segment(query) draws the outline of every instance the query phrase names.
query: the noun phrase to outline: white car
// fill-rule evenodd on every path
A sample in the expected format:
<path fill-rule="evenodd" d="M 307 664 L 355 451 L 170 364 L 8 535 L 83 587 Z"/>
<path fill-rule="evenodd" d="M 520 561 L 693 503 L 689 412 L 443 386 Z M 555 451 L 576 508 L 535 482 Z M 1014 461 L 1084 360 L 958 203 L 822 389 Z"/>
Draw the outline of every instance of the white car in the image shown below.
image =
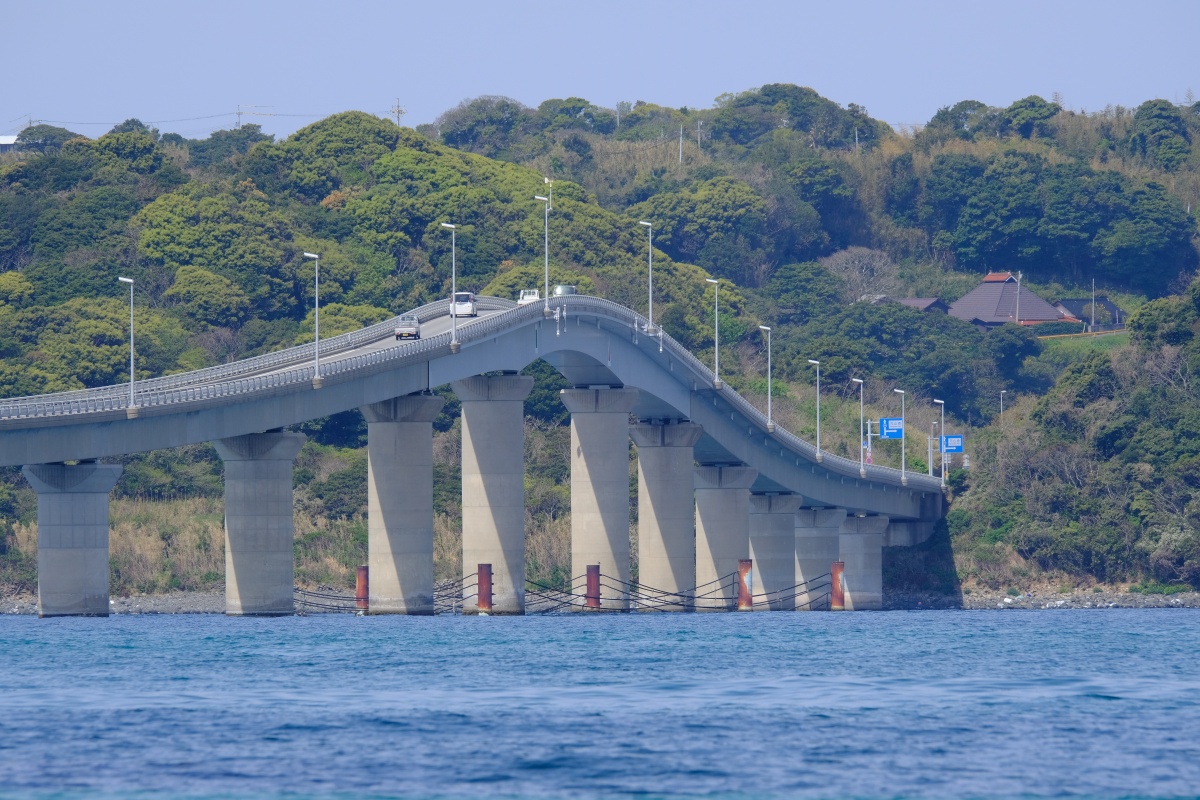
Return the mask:
<path fill-rule="evenodd" d="M 524 289 L 520 291 L 517 303 L 518 306 L 522 306 L 535 303 L 541 301 L 539 289 Z"/>
<path fill-rule="evenodd" d="M 456 317 L 476 317 L 478 313 L 476 299 L 474 294 L 470 292 L 458 292 L 453 295 L 451 306 L 451 314 Z"/>

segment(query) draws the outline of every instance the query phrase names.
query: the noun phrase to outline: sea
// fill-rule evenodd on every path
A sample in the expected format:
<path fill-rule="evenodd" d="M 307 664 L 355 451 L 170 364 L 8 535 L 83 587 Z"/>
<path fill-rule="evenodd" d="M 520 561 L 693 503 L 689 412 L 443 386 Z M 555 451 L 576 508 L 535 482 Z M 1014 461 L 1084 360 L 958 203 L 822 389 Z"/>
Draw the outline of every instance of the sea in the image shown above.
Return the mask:
<path fill-rule="evenodd" d="M 673 614 L 573 614 L 521 617 L 354 617 L 227 618 L 219 615 L 156 615 L 47 619 L 0 616 L 0 798 L 15 798 L 855 798 L 1200 798 L 1200 609 L 1091 610 Z"/>

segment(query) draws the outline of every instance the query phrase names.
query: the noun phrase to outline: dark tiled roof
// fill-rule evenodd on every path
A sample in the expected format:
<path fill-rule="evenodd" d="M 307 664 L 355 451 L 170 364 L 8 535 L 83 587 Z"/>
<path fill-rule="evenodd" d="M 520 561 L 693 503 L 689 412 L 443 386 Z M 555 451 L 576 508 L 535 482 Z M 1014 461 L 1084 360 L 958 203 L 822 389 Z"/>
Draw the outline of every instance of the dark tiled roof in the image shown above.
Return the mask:
<path fill-rule="evenodd" d="M 1056 306 L 1068 314 L 1081 320 L 1085 320 L 1090 316 L 1086 310 L 1092 303 L 1091 298 L 1067 298 L 1059 301 Z M 1123 318 L 1127 315 L 1106 297 L 1096 297 L 1096 307 L 1106 309 L 1112 319 Z"/>
<path fill-rule="evenodd" d="M 948 313 L 952 316 L 969 321 L 978 321 L 985 324 L 1002 324 L 1008 322 L 1016 322 L 1018 287 L 1017 280 L 1008 273 L 992 273 L 985 278 L 985 282 L 951 305 Z M 1024 286 L 1020 286 L 1020 320 L 1021 324 L 1063 320 L 1064 314 Z"/>
<path fill-rule="evenodd" d="M 946 311 L 948 307 L 940 298 L 934 297 L 929 298 L 894 298 L 892 301 L 897 303 L 924 311 L 935 310 Z"/>

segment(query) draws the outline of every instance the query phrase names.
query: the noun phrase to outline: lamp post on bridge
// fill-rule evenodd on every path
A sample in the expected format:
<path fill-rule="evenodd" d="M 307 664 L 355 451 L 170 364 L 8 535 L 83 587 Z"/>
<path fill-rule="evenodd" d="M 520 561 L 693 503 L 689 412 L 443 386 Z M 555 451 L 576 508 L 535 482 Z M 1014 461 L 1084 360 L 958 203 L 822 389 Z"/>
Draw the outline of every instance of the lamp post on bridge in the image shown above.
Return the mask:
<path fill-rule="evenodd" d="M 863 398 L 864 382 L 862 379 L 852 378 L 852 382 L 858 384 L 860 399 L 860 435 L 859 439 L 860 443 L 860 477 L 865 477 L 865 467 L 864 430 L 864 413 Z"/>
<path fill-rule="evenodd" d="M 774 432 L 775 426 L 773 422 L 772 409 L 772 373 L 771 350 L 771 327 L 759 325 L 760 330 L 765 331 L 767 335 L 768 365 L 768 409 L 767 418 L 768 416 L 767 428 L 768 432 Z"/>
<path fill-rule="evenodd" d="M 544 224 L 544 262 L 545 268 L 544 291 L 544 303 L 543 316 L 548 319 L 551 315 L 548 302 L 549 298 L 548 267 L 548 216 L 550 208 L 550 199 L 546 196 L 536 195 L 534 199 L 543 201 L 545 213 Z"/>
<path fill-rule="evenodd" d="M 133 313 L 134 305 L 134 280 L 126 277 L 118 277 L 119 282 L 129 284 L 130 290 L 130 386 L 129 403 L 127 411 L 127 416 L 132 417 L 137 415 L 134 393 L 135 373 L 134 365 L 135 361 L 134 338 L 134 317 Z"/>
<path fill-rule="evenodd" d="M 648 323 L 645 331 L 647 335 L 654 335 L 655 331 L 653 320 L 653 284 L 652 261 L 652 222 L 642 220 L 639 224 L 647 227 L 648 233 L 648 316 L 647 314 Z"/>
<path fill-rule="evenodd" d="M 820 423 L 820 360 L 807 359 L 808 363 L 812 364 L 816 366 L 816 461 L 822 462 L 822 454 L 820 442 L 820 432 L 821 428 Z"/>
<path fill-rule="evenodd" d="M 944 429 L 944 409 L 945 405 L 944 400 L 935 399 L 932 401 L 940 406 L 941 412 L 939 446 L 941 469 L 941 486 L 944 488 L 946 484 L 946 472 L 945 443 L 946 437 Z"/>
<path fill-rule="evenodd" d="M 451 230 L 452 238 L 452 282 L 450 302 L 450 306 L 452 326 L 452 339 L 450 345 L 452 353 L 456 353 L 460 350 L 460 345 L 457 339 L 456 312 L 455 304 L 456 286 L 456 225 L 443 222 L 440 226 Z"/>
<path fill-rule="evenodd" d="M 719 390 L 722 388 L 722 383 L 719 377 L 719 280 L 710 278 L 705 281 L 714 286 L 714 378 L 713 385 L 714 389 Z"/>
<path fill-rule="evenodd" d="M 901 396 L 902 406 L 901 443 L 902 441 L 902 485 L 907 485 L 906 466 L 906 430 L 905 407 L 906 394 L 904 390 L 894 388 L 893 391 Z"/>
<path fill-rule="evenodd" d="M 303 256 L 314 260 L 314 369 L 313 384 L 314 388 L 320 388 L 322 381 L 319 368 L 319 254 L 304 252 Z"/>

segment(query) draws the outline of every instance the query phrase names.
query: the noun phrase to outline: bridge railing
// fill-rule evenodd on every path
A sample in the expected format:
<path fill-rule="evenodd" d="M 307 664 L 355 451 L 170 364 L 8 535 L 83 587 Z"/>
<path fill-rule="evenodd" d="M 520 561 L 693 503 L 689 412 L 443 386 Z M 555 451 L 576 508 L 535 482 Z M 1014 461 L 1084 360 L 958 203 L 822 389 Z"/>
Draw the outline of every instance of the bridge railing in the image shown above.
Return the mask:
<path fill-rule="evenodd" d="M 313 357 L 313 348 L 305 344 L 227 364 L 134 382 L 134 405 L 141 407 L 163 405 L 171 401 L 173 391 L 188 399 L 177 402 L 188 402 L 250 391 L 247 387 L 272 388 L 312 379 L 312 369 L 302 369 Z M 129 384 L 116 385 L 42 395 L 0 399 L 0 419 L 51 416 L 119 410 L 130 407 Z M 335 359 L 337 355 L 393 335 L 397 316 L 380 323 L 323 340 L 319 348 L 322 358 Z M 443 299 L 406 313 L 415 314 L 422 323 L 447 314 L 450 301 Z M 481 311 L 503 311 L 517 307 L 514 302 L 503 298 L 479 297 L 478 304 Z M 289 378 L 286 382 L 250 380 L 256 374 L 276 371 L 293 364 L 301 368 L 285 373 Z"/>

